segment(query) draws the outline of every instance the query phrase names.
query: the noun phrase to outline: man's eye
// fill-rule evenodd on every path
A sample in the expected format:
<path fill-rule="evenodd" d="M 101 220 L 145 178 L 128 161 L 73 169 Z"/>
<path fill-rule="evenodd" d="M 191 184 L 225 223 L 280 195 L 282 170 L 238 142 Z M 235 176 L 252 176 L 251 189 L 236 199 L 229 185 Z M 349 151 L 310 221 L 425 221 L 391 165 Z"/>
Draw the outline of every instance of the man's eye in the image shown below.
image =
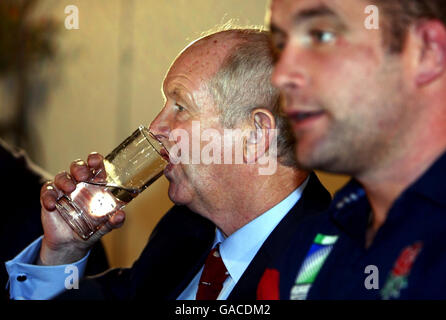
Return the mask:
<path fill-rule="evenodd" d="M 285 41 L 277 41 L 273 42 L 273 47 L 276 52 L 280 52 L 284 49 L 285 45 Z"/>
<path fill-rule="evenodd" d="M 181 112 L 185 110 L 186 109 L 182 106 L 177 104 L 176 103 L 174 107 L 176 111 Z"/>
<path fill-rule="evenodd" d="M 328 44 L 333 42 L 337 39 L 335 33 L 329 31 L 319 30 L 315 29 L 310 31 L 309 34 L 313 43 L 320 44 Z"/>

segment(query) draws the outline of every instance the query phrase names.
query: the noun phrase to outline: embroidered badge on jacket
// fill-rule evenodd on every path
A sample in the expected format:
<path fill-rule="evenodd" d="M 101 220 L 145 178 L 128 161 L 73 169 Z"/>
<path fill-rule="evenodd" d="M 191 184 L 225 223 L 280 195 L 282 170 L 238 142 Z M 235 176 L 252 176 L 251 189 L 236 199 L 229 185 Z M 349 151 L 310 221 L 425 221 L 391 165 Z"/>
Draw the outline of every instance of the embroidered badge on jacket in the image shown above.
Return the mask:
<path fill-rule="evenodd" d="M 381 292 L 381 296 L 383 300 L 395 299 L 399 298 L 402 290 L 408 287 L 408 277 L 412 268 L 413 264 L 421 251 L 423 246 L 422 242 L 416 242 L 415 244 L 408 246 L 404 248 L 396 261 L 392 270 L 389 275 L 387 280 Z"/>
<path fill-rule="evenodd" d="M 305 300 L 311 287 L 324 263 L 332 250 L 339 236 L 336 236 L 317 234 L 310 249 L 307 254 L 296 279 L 295 284 L 292 288 L 290 294 L 290 300 Z"/>

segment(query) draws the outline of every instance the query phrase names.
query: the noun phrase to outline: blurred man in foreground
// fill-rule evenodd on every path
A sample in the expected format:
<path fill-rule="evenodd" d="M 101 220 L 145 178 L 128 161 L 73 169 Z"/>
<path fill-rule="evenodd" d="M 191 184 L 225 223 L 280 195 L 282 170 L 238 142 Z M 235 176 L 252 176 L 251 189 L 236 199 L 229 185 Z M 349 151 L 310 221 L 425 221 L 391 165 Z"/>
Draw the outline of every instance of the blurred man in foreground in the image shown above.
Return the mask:
<path fill-rule="evenodd" d="M 384 1 L 344 0 L 273 0 L 271 8 L 272 41 L 277 60 L 272 80 L 285 96 L 285 108 L 297 139 L 296 155 L 299 164 L 308 169 L 318 169 L 351 175 L 355 178 L 337 194 L 327 215 L 301 227 L 306 231 L 296 233 L 294 243 L 275 267 L 266 272 L 259 287 L 259 298 L 304 299 L 394 299 L 445 298 L 446 278 L 443 271 L 446 266 L 444 231 L 446 227 L 446 191 L 444 187 L 446 160 L 446 8 L 443 1 L 433 0 Z M 371 13 L 372 9 L 376 23 L 379 16 L 379 29 L 368 29 L 366 22 Z"/>

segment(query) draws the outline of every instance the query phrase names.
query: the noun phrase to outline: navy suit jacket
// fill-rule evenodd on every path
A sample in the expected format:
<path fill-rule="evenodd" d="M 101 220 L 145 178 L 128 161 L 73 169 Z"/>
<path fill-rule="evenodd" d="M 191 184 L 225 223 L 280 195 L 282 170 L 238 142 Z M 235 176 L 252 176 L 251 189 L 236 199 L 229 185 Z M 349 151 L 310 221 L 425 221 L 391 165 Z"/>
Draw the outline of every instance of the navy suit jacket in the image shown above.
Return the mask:
<path fill-rule="evenodd" d="M 184 206 L 174 206 L 160 221 L 151 235 L 147 245 L 139 258 L 130 269 L 114 269 L 95 277 L 89 277 L 81 281 L 78 290 L 66 291 L 57 298 L 64 300 L 89 299 L 162 300 L 175 300 L 178 296 L 187 286 L 203 265 L 206 257 L 210 250 L 215 236 L 215 225 L 208 220 L 194 213 Z M 313 172 L 300 200 L 287 214 L 266 240 L 230 294 L 227 300 L 255 300 L 258 283 L 266 267 L 276 260 L 287 247 L 297 226 L 304 219 L 324 211 L 329 206 L 331 199 L 330 195 Z"/>

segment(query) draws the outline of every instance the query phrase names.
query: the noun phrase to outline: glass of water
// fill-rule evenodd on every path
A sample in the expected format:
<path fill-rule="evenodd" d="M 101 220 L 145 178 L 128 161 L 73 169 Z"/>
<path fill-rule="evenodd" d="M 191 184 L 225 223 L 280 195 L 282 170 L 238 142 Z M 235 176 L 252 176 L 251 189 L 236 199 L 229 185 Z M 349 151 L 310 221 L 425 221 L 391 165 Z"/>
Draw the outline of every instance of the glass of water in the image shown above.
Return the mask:
<path fill-rule="evenodd" d="M 106 178 L 100 182 L 96 178 L 102 170 L 96 172 L 93 178 L 86 182 L 81 182 L 76 185 L 76 189 L 68 195 L 64 195 L 56 202 L 56 209 L 63 218 L 82 239 L 87 240 L 117 212 L 161 176 L 168 162 L 169 157 L 167 151 L 154 135 L 144 126 L 140 126 L 133 134 L 126 139 L 109 154 L 104 158 L 104 166 L 106 174 Z"/>

